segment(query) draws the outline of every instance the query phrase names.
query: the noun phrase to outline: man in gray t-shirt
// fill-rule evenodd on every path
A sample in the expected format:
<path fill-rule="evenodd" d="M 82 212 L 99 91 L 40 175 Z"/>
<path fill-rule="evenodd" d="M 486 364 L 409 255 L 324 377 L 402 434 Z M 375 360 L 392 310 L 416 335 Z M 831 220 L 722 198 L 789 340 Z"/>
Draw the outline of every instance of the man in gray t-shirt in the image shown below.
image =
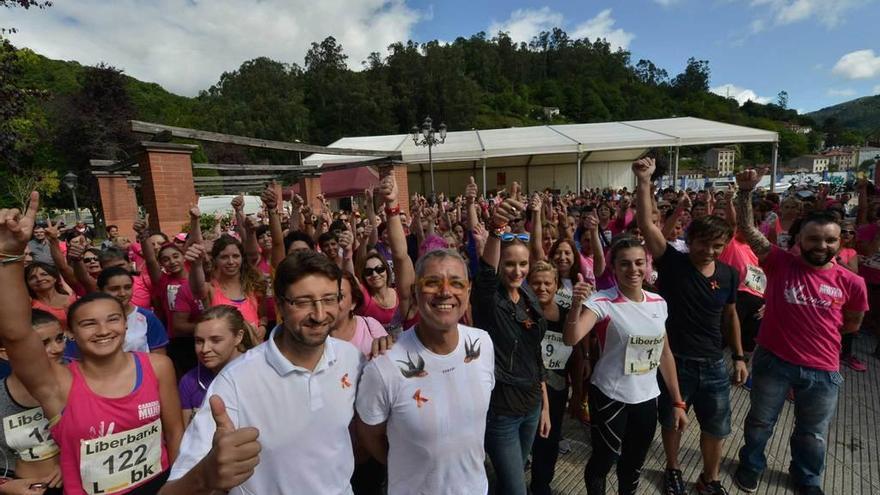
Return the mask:
<path fill-rule="evenodd" d="M 46 237 L 45 229 L 47 225 L 44 221 L 40 221 L 35 224 L 33 232 L 33 238 L 28 244 L 28 251 L 32 254 L 34 261 L 50 264 L 50 265 L 54 266 L 54 262 L 51 255 L 49 243 Z"/>

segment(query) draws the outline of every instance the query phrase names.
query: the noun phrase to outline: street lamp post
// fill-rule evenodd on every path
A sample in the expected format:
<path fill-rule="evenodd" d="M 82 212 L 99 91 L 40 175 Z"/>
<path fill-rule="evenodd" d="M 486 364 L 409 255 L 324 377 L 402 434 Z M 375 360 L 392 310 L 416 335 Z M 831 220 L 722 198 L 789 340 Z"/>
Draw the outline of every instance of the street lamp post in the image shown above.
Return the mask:
<path fill-rule="evenodd" d="M 436 201 L 435 186 L 433 166 L 432 150 L 433 146 L 444 143 L 447 135 L 447 128 L 445 123 L 441 123 L 436 131 L 432 126 L 432 119 L 428 116 L 424 121 L 421 128 L 413 126 L 411 130 L 412 139 L 416 146 L 427 146 L 429 153 L 429 164 L 431 180 L 431 189 L 430 200 L 433 205 Z"/>
<path fill-rule="evenodd" d="M 70 172 L 63 177 L 63 184 L 71 191 L 74 205 L 76 223 L 80 223 L 80 213 L 78 207 L 76 192 L 76 188 L 78 179 L 78 176 L 72 172 Z"/>

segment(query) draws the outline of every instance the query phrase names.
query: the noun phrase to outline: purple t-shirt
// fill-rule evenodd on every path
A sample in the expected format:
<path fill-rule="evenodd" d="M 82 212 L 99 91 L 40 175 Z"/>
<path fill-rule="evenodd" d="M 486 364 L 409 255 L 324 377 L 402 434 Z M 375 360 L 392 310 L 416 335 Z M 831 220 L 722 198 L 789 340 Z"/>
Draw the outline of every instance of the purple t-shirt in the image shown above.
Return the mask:
<path fill-rule="evenodd" d="M 178 386 L 181 404 L 181 409 L 196 409 L 200 408 L 205 399 L 207 389 L 214 378 L 214 374 L 202 365 L 198 365 L 185 374 L 181 379 Z"/>

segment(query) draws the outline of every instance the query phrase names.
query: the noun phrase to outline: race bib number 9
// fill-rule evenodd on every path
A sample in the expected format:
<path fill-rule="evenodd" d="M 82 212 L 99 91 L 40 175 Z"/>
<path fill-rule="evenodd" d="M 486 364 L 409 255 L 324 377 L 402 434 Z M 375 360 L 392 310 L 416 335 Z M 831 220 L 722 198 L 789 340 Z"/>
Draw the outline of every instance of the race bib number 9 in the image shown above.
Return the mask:
<path fill-rule="evenodd" d="M 743 282 L 746 287 L 759 293 L 763 294 L 766 288 L 766 276 L 761 268 L 751 265 L 746 265 L 746 271 L 745 278 Z"/>
<path fill-rule="evenodd" d="M 23 461 L 37 461 L 47 459 L 58 455 L 60 449 L 50 435 L 48 421 L 45 417 L 42 408 L 38 407 L 12 415 L 3 418 L 3 429 L 8 446 L 18 454 Z"/>
<path fill-rule="evenodd" d="M 626 349 L 624 375 L 639 375 L 647 373 L 653 370 L 659 366 L 665 336 L 648 337 L 644 336 L 629 336 Z"/>
<path fill-rule="evenodd" d="M 542 341 L 542 352 L 544 367 L 549 370 L 560 370 L 564 369 L 572 352 L 572 347 L 564 345 L 562 338 L 562 334 L 557 332 L 547 331 Z"/>
<path fill-rule="evenodd" d="M 107 494 L 116 493 L 155 477 L 161 473 L 161 449 L 162 435 L 161 418 L 142 427 L 90 440 L 82 441 L 80 451 L 80 471 L 83 489 L 90 495 Z"/>

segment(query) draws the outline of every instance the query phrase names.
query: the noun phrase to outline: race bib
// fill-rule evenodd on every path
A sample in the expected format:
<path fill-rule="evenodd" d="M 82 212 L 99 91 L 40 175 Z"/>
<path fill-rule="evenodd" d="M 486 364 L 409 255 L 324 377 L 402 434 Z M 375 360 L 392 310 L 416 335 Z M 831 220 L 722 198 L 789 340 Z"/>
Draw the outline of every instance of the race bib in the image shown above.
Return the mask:
<path fill-rule="evenodd" d="M 564 369 L 572 352 L 572 347 L 564 344 L 562 338 L 562 334 L 557 332 L 547 331 L 542 341 L 543 359 L 545 368 L 549 370 L 560 370 Z"/>
<path fill-rule="evenodd" d="M 663 347 L 665 336 L 629 336 L 625 354 L 625 375 L 639 375 L 647 373 L 658 367 L 660 363 L 660 359 Z"/>
<path fill-rule="evenodd" d="M 138 428 L 89 440 L 82 440 L 80 450 L 80 471 L 83 489 L 90 495 L 107 494 L 116 493 L 155 477 L 161 473 L 162 432 L 161 419 L 157 420 Z"/>
<path fill-rule="evenodd" d="M 45 417 L 42 408 L 37 407 L 12 415 L 3 418 L 3 428 L 7 444 L 13 450 L 25 461 L 37 461 L 47 459 L 58 455 L 60 449 L 50 435 L 48 421 Z"/>
<path fill-rule="evenodd" d="M 177 292 L 179 292 L 181 285 L 177 284 L 169 284 L 166 288 L 166 295 L 169 309 L 173 311 L 175 309 Z"/>
<path fill-rule="evenodd" d="M 745 277 L 743 282 L 746 287 L 763 295 L 766 287 L 766 276 L 761 268 L 753 265 L 747 265 Z"/>
<path fill-rule="evenodd" d="M 871 256 L 859 256 L 859 260 L 863 266 L 875 269 L 880 270 L 880 253 L 876 253 Z"/>

